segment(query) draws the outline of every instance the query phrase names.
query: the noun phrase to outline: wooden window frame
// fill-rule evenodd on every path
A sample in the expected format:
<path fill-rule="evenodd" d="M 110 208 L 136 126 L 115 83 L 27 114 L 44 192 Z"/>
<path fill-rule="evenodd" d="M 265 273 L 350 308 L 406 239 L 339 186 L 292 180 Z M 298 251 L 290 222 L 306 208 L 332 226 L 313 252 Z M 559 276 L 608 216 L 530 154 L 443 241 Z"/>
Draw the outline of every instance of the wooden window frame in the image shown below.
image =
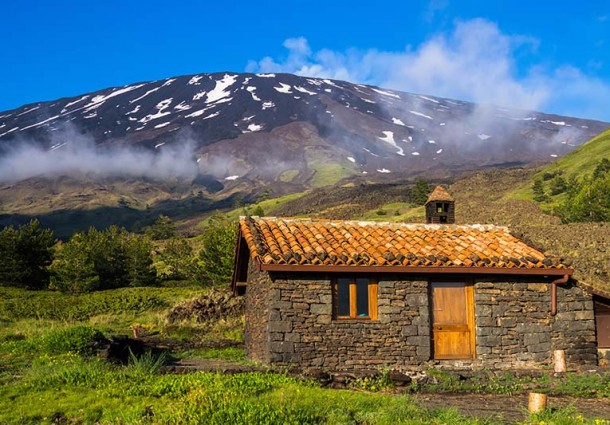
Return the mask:
<path fill-rule="evenodd" d="M 332 279 L 332 303 L 333 319 L 338 320 L 378 320 L 378 279 L 367 276 L 340 276 Z M 350 316 L 340 316 L 338 313 L 338 279 L 350 279 L 349 288 L 350 310 Z M 368 316 L 357 316 L 357 288 L 356 279 L 368 279 Z"/>

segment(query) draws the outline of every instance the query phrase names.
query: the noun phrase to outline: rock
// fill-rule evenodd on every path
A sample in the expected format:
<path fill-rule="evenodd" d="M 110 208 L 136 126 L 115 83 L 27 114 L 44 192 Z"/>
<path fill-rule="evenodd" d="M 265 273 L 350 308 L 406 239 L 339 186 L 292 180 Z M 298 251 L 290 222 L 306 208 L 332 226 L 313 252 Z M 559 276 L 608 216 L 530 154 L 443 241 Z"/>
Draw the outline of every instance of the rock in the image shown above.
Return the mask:
<path fill-rule="evenodd" d="M 171 323 L 194 319 L 197 323 L 202 323 L 214 320 L 215 321 L 239 316 L 244 313 L 245 307 L 245 297 L 236 296 L 225 290 L 213 290 L 205 294 L 179 304 L 172 308 L 168 314 L 167 320 Z"/>
<path fill-rule="evenodd" d="M 394 385 L 399 387 L 409 385 L 412 381 L 412 379 L 408 376 L 398 371 L 393 370 L 388 374 L 388 378 Z"/>

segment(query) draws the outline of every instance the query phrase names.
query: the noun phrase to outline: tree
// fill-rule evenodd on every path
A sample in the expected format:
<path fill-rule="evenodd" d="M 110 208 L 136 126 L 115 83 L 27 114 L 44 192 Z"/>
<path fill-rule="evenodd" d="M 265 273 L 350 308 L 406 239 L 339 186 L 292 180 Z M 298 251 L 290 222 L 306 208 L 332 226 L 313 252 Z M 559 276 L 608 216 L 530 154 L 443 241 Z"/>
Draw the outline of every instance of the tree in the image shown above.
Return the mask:
<path fill-rule="evenodd" d="M 533 184 L 532 187 L 533 195 L 533 199 L 537 202 L 543 202 L 547 200 L 548 199 L 546 193 L 545 195 L 544 187 L 543 183 L 541 179 L 535 179 Z"/>
<path fill-rule="evenodd" d="M 560 206 L 557 211 L 563 222 L 571 222 L 590 221 L 594 222 L 605 221 L 610 221 L 610 172 L 603 178 L 592 178 L 586 179 L 581 183 L 580 188 L 576 194 L 572 196 L 567 196 L 565 200 Z"/>
<path fill-rule="evenodd" d="M 209 223 L 203 234 L 203 239 L 204 245 L 199 254 L 199 258 L 201 263 L 203 277 L 208 280 L 214 285 L 220 285 L 228 283 L 231 279 L 235 249 L 235 245 L 237 233 L 237 224 L 232 222 L 225 216 L 221 214 L 215 214 L 209 219 Z"/>
<path fill-rule="evenodd" d="M 197 266 L 194 254 L 192 248 L 186 239 L 179 237 L 174 237 L 168 241 L 164 249 L 161 254 L 161 258 L 167 267 L 165 273 L 165 277 L 169 279 L 182 280 L 189 280 L 194 278 L 196 274 L 196 270 Z"/>
<path fill-rule="evenodd" d="M 156 283 L 156 273 L 152 267 L 152 244 L 148 238 L 128 232 L 123 228 L 113 226 L 101 232 L 92 227 L 87 233 L 75 233 L 66 244 L 62 245 L 50 269 L 53 274 L 53 287 L 64 292 L 77 293 L 88 292 L 98 289 L 107 289 L 128 286 L 144 286 Z"/>
<path fill-rule="evenodd" d="M 100 279 L 98 274 L 91 254 L 88 236 L 83 233 L 79 232 L 72 236 L 68 242 L 60 246 L 57 252 L 56 257 L 50 268 L 52 274 L 50 288 L 55 289 L 66 293 L 77 294 L 91 292 L 99 287 Z"/>
<path fill-rule="evenodd" d="M 126 267 L 130 286 L 147 286 L 154 285 L 157 279 L 156 272 L 153 266 L 152 254 L 153 246 L 149 239 L 135 234 L 130 234 L 127 243 L 127 258 Z"/>
<path fill-rule="evenodd" d="M 176 235 L 175 226 L 174 222 L 170 217 L 163 215 L 159 215 L 158 217 L 152 225 L 146 228 L 145 232 L 147 236 L 154 240 L 159 240 L 170 239 Z"/>
<path fill-rule="evenodd" d="M 429 184 L 426 180 L 422 179 L 416 179 L 415 185 L 411 191 L 411 199 L 414 204 L 419 205 L 424 205 L 426 202 L 431 191 Z"/>
<path fill-rule="evenodd" d="M 53 248 L 55 244 L 55 238 L 51 230 L 42 228 L 37 220 L 32 220 L 28 224 L 22 225 L 15 229 L 11 226 L 4 228 L 0 233 L 0 285 L 20 287 L 34 289 L 41 289 L 47 287 L 49 283 L 49 273 L 47 268 L 51 263 L 53 256 Z"/>

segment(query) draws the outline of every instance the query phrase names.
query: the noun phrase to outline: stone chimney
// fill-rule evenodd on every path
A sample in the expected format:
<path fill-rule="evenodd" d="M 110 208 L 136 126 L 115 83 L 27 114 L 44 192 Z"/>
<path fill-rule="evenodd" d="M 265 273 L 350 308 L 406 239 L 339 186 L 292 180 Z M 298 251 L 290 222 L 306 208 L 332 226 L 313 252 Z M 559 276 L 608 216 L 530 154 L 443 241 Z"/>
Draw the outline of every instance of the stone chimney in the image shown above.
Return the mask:
<path fill-rule="evenodd" d="M 441 186 L 437 186 L 429 196 L 425 204 L 426 216 L 426 223 L 443 224 L 455 224 L 455 199 Z"/>

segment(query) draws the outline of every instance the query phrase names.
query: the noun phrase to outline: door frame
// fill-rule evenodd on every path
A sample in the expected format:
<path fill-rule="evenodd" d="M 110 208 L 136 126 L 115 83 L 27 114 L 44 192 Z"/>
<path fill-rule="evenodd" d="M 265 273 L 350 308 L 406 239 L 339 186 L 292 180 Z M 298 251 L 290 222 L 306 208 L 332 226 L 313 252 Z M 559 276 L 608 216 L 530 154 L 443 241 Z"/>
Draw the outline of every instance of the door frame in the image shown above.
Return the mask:
<path fill-rule="evenodd" d="M 436 279 L 429 279 L 428 283 L 429 311 L 429 315 L 431 358 L 433 360 L 460 360 L 475 359 L 477 355 L 476 334 L 475 302 L 474 297 L 474 281 L 471 279 L 443 277 Z M 471 352 L 469 357 L 463 358 L 436 358 L 434 338 L 434 312 L 433 283 L 452 283 L 463 284 L 466 292 L 467 325 L 470 331 L 470 336 Z"/>

